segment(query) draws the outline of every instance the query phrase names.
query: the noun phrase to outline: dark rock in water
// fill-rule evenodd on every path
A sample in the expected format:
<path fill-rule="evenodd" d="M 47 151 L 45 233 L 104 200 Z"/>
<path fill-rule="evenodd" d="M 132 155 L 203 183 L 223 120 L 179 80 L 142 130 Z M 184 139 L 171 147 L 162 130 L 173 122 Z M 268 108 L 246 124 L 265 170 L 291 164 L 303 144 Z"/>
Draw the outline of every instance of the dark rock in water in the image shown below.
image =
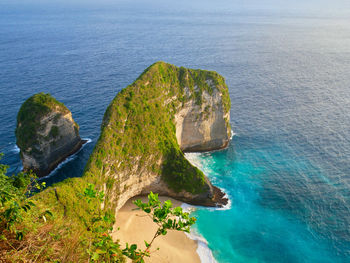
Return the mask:
<path fill-rule="evenodd" d="M 16 136 L 17 144 L 20 149 L 20 154 L 23 164 L 24 170 L 31 170 L 41 177 L 47 175 L 61 162 L 70 155 L 78 151 L 84 142 L 79 135 L 79 125 L 73 120 L 72 115 L 65 105 L 58 101 L 49 94 L 39 93 L 31 97 L 24 102 L 19 111 L 17 118 Z"/>

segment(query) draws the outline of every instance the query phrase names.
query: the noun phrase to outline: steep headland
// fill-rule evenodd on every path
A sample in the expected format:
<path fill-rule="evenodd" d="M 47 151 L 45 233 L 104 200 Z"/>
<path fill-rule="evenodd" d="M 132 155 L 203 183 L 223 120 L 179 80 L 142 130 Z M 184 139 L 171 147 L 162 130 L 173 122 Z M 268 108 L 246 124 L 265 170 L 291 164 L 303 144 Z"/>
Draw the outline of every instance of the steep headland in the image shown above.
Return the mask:
<path fill-rule="evenodd" d="M 39 176 L 45 176 L 59 164 L 63 160 L 68 156 L 80 149 L 83 143 L 79 135 L 79 127 L 72 117 L 71 113 L 64 104 L 58 101 L 49 94 L 40 93 L 32 96 L 23 103 L 19 111 L 17 118 L 16 136 L 17 144 L 20 149 L 20 154 L 23 164 L 24 170 L 33 170 Z"/>
<path fill-rule="evenodd" d="M 209 71 L 188 69 L 161 62 L 157 62 L 145 70 L 135 82 L 120 92 L 111 103 L 106 111 L 101 128 L 101 135 L 89 160 L 85 169 L 84 176 L 92 179 L 105 190 L 109 203 L 118 210 L 128 199 L 136 195 L 149 193 L 151 191 L 190 203 L 209 206 L 223 205 L 227 202 L 220 190 L 211 184 L 202 172 L 191 164 L 184 156 L 183 151 L 206 151 L 224 148 L 228 144 L 230 136 L 229 114 L 230 104 L 228 90 L 223 77 L 215 72 Z"/>

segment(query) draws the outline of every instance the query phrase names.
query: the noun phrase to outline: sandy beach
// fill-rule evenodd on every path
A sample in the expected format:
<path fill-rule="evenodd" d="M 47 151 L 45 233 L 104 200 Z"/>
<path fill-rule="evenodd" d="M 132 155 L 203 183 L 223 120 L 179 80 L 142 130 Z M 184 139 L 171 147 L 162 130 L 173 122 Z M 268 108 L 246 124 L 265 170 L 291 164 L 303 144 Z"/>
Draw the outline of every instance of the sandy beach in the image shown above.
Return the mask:
<path fill-rule="evenodd" d="M 115 229 L 121 228 L 119 230 L 113 233 L 113 240 L 119 239 L 121 244 L 129 243 L 130 244 L 134 243 L 138 245 L 138 248 L 145 248 L 144 240 L 149 242 L 152 238 L 156 231 L 157 226 L 143 211 L 137 210 L 132 210 L 137 207 L 132 202 L 133 200 L 138 199 L 147 200 L 147 197 L 134 197 L 127 202 L 119 211 L 116 217 L 116 222 L 114 228 Z M 145 259 L 145 262 L 150 263 L 177 263 L 179 262 L 200 263 L 200 259 L 196 251 L 198 246 L 197 242 L 188 238 L 183 232 L 175 231 L 169 231 L 167 235 L 158 237 L 154 242 L 151 249 L 151 257 Z M 171 200 L 174 206 L 180 206 L 181 202 L 175 200 L 167 197 L 160 197 L 160 201 Z"/>

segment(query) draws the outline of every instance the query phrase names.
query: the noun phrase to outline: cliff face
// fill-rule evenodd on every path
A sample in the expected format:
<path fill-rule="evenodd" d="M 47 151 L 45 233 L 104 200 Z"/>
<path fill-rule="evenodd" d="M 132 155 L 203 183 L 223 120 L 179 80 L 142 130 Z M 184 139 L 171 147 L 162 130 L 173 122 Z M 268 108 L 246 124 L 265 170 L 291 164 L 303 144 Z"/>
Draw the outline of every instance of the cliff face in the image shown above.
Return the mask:
<path fill-rule="evenodd" d="M 230 125 L 229 127 L 230 112 L 225 110 L 221 99 L 222 93 L 216 87 L 213 82 L 208 80 L 208 84 L 212 90 L 212 94 L 210 94 L 204 90 L 201 94 L 201 104 L 198 105 L 194 99 L 188 101 L 175 113 L 176 133 L 177 141 L 183 151 L 190 152 L 207 151 L 219 149 L 226 147 L 230 138 Z M 187 88 L 185 90 L 189 98 L 191 95 L 191 91 Z M 194 90 L 198 89 L 196 86 Z"/>
<path fill-rule="evenodd" d="M 17 125 L 16 132 L 17 144 L 21 151 L 20 153 L 24 170 L 33 170 L 39 176 L 45 176 L 57 166 L 60 162 L 73 153 L 80 149 L 82 142 L 79 135 L 79 128 L 73 119 L 70 111 L 61 103 L 56 100 L 48 94 L 40 93 L 31 97 L 22 105 L 17 117 Z"/>
<path fill-rule="evenodd" d="M 223 204 L 227 201 L 220 190 L 211 184 L 201 171 L 191 165 L 184 156 L 183 151 L 205 151 L 223 148 L 228 144 L 230 134 L 229 117 L 230 102 L 227 87 L 223 78 L 215 72 L 180 68 L 161 62 L 157 62 L 144 71 L 136 81 L 118 94 L 109 106 L 104 116 L 100 137 L 85 169 L 84 178 L 92 183 L 99 185 L 106 193 L 106 204 L 118 210 L 129 198 L 139 194 L 146 194 L 152 191 L 191 203 L 212 206 Z"/>

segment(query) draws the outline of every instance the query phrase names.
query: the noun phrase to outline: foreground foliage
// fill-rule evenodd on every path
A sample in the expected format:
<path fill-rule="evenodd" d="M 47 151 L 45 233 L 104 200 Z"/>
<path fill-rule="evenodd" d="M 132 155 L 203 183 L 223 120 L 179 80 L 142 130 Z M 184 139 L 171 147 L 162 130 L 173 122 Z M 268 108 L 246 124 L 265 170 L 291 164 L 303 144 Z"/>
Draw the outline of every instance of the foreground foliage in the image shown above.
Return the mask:
<path fill-rule="evenodd" d="M 14 177 L 9 178 L 5 175 L 8 167 L 0 163 L 0 226 L 3 231 L 0 236 L 0 240 L 6 241 L 7 239 L 3 232 L 4 231 L 8 231 L 10 234 L 15 236 L 16 240 L 22 240 L 24 234 L 22 230 L 16 226 L 22 222 L 26 212 L 27 212 L 36 205 L 26 197 L 26 194 L 30 194 L 32 188 L 40 188 L 40 184 L 31 183 L 31 179 L 35 177 L 30 174 L 21 173 Z"/>
<path fill-rule="evenodd" d="M 22 173 L 10 177 L 6 176 L 7 166 L 0 164 L 0 258 L 10 262 L 26 262 L 30 261 L 41 262 L 125 262 L 125 256 L 139 263 L 144 262 L 144 258 L 150 256 L 150 249 L 155 238 L 166 234 L 168 230 L 188 231 L 195 222 L 195 218 L 191 218 L 188 213 L 183 212 L 181 207 L 173 208 L 171 202 L 167 201 L 162 204 L 159 200 L 157 194 L 149 193 L 148 202 L 144 203 L 140 200 L 134 201 L 135 205 L 149 215 L 158 227 L 153 239 L 145 243 L 145 249 L 137 248 L 136 244 L 121 246 L 118 240 L 114 242 L 111 236 L 114 222 L 114 216 L 109 209 L 104 209 L 105 196 L 104 192 L 99 190 L 92 184 L 88 184 L 82 192 L 76 193 L 81 209 L 77 209 L 68 205 L 55 188 L 51 188 L 30 197 L 33 192 L 42 190 L 45 184 L 37 182 L 34 175 Z M 40 198 L 47 192 L 54 194 L 57 203 L 49 205 Z"/>

